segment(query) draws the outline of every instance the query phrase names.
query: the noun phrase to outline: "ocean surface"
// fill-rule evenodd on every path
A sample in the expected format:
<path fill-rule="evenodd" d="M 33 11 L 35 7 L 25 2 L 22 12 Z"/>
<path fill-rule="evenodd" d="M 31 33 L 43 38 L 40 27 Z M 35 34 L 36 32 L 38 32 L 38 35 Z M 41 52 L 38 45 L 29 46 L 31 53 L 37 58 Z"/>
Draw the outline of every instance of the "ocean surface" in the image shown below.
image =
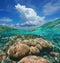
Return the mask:
<path fill-rule="evenodd" d="M 19 34 L 30 34 L 39 35 L 45 39 L 53 43 L 54 44 L 57 51 L 60 51 L 60 19 L 53 21 L 43 25 L 43 26 L 40 27 L 32 30 L 26 31 L 27 30 L 22 30 L 20 29 L 7 31 L 7 30 L 3 32 L 0 33 L 0 49 L 2 49 L 2 48 L 6 43 L 7 42 L 8 42 L 9 37 L 12 36 Z"/>

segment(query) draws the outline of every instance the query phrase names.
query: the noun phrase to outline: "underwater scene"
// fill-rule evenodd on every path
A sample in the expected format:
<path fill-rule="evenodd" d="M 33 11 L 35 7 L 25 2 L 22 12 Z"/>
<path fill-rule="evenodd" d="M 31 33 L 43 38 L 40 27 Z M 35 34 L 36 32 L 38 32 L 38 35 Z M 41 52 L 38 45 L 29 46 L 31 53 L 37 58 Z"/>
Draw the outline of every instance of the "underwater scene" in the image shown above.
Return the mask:
<path fill-rule="evenodd" d="M 0 0 L 0 63 L 60 63 L 60 0 Z"/>
<path fill-rule="evenodd" d="M 27 31 L 29 30 L 24 30 L 16 29 L 5 26 L 0 26 L 0 59 L 2 63 L 19 63 L 17 62 L 22 63 L 28 63 L 29 62 L 30 63 L 32 60 L 32 58 L 34 62 L 37 63 L 60 63 L 60 19 L 58 19 L 52 22 L 49 22 L 43 25 L 42 26 L 32 30 Z M 39 57 L 42 59 L 37 58 Z M 20 61 L 18 60 L 23 59 Z M 38 62 L 35 62 L 36 61 Z"/>

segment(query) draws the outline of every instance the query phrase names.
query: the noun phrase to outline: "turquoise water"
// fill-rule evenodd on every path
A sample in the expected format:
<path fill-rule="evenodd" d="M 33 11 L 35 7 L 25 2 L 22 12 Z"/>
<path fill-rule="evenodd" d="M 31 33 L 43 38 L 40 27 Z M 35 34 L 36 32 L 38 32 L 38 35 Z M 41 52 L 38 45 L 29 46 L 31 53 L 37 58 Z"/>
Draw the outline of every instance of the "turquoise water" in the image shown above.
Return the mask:
<path fill-rule="evenodd" d="M 21 29 L 17 30 L 12 30 L 7 32 L 7 31 L 0 34 L 0 48 L 2 48 L 4 44 L 8 41 L 8 37 L 18 34 L 30 34 L 39 35 L 43 37 L 44 37 L 44 39 L 48 40 L 54 44 L 58 51 L 59 49 L 60 51 L 60 19 L 56 20 L 52 22 L 50 22 L 40 27 L 33 30 L 28 31 L 24 30 L 19 30 Z M 4 39 L 3 40 L 3 38 L 4 38 Z"/>

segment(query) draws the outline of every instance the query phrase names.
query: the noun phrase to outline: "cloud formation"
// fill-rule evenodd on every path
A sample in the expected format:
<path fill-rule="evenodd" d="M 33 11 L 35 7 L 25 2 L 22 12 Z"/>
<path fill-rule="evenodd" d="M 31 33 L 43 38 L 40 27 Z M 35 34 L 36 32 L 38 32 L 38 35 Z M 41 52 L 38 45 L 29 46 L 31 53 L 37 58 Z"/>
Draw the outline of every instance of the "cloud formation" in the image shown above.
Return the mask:
<path fill-rule="evenodd" d="M 60 2 L 56 2 L 54 3 L 50 2 L 46 4 L 43 6 L 43 14 L 46 15 L 50 15 L 55 13 L 55 12 L 60 10 Z"/>
<path fill-rule="evenodd" d="M 3 22 L 10 22 L 14 21 L 10 18 L 2 17 L 4 18 L 0 18 L 0 21 Z"/>
<path fill-rule="evenodd" d="M 24 5 L 17 4 L 16 6 L 15 4 L 15 7 L 18 11 L 22 17 L 25 21 L 24 23 L 20 24 L 21 25 L 30 25 L 30 24 L 38 26 L 36 25 L 42 25 L 44 22 L 45 17 L 42 17 L 38 16 L 34 9 L 30 8 L 28 8 Z"/>

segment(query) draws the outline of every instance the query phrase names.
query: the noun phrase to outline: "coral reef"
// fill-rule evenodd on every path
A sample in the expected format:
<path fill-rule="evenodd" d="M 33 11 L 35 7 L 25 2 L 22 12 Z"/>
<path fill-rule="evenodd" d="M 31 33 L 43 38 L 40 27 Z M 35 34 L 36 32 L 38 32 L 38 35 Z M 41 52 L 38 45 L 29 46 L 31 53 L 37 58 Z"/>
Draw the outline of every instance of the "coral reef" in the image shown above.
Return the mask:
<path fill-rule="evenodd" d="M 27 54 L 29 51 L 29 46 L 28 46 L 25 44 L 14 44 L 14 45 L 10 47 L 8 51 L 8 55 L 12 58 L 19 59 L 17 58 L 21 58 L 26 55 L 27 55 Z"/>
<path fill-rule="evenodd" d="M 23 57 L 27 55 L 41 55 L 43 53 L 47 53 L 53 50 L 54 46 L 52 44 L 45 40 L 41 38 L 37 38 L 35 39 L 24 39 L 23 41 L 21 38 L 19 42 L 19 40 L 11 46 L 9 47 L 8 51 L 8 55 L 12 58 L 17 59 L 15 60 L 20 59 Z M 44 52 L 44 50 L 45 50 L 45 51 Z"/>
<path fill-rule="evenodd" d="M 2 50 L 3 50 L 4 53 L 0 54 L 0 63 L 32 63 L 30 62 L 37 63 L 60 63 L 60 54 L 53 49 L 55 48 L 54 44 L 51 43 L 51 42 L 44 39 L 39 36 L 37 38 L 35 35 L 35 37 L 32 35 L 16 35 L 18 36 L 14 36 L 10 37 L 9 41 L 6 43 Z"/>
<path fill-rule="evenodd" d="M 41 57 L 33 56 L 29 56 L 25 57 L 18 62 L 19 63 L 49 63 L 47 60 Z"/>
<path fill-rule="evenodd" d="M 6 58 L 6 54 L 2 53 L 0 55 L 0 60 L 2 60 Z"/>

